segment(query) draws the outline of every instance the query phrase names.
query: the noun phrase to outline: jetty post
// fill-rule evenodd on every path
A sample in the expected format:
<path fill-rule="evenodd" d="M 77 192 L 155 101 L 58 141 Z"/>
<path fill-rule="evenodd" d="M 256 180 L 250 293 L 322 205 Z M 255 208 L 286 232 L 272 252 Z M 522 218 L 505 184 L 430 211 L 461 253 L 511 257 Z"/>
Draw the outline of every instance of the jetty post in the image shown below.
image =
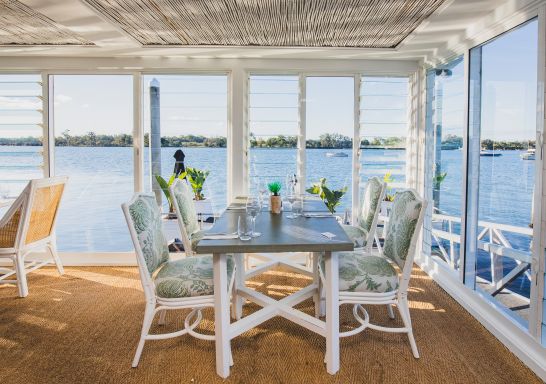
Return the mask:
<path fill-rule="evenodd" d="M 157 203 L 161 208 L 162 204 L 162 190 L 156 179 L 156 175 L 161 175 L 161 139 L 160 116 L 160 83 L 155 77 L 150 83 L 150 119 L 151 123 L 149 140 L 150 150 L 150 158 L 152 181 L 152 190 L 155 194 Z"/>

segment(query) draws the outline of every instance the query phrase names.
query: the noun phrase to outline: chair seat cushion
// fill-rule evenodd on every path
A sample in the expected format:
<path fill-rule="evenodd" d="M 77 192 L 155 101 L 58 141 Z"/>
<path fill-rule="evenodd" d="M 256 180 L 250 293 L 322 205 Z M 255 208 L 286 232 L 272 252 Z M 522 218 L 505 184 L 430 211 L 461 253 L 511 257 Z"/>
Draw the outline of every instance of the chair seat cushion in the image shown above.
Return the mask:
<path fill-rule="evenodd" d="M 200 255 L 167 262 L 163 265 L 154 278 L 157 296 L 164 298 L 176 298 L 191 297 L 211 295 L 214 293 L 213 272 L 213 260 L 212 255 Z M 227 261 L 228 285 L 229 286 L 234 266 L 232 259 L 228 256 Z"/>
<path fill-rule="evenodd" d="M 369 292 L 382 293 L 394 291 L 398 288 L 399 284 L 397 271 L 389 261 L 389 260 L 381 256 L 371 255 L 357 252 L 338 252 L 339 264 L 339 287 L 340 291 L 355 292 Z M 326 264 L 322 258 L 319 264 L 323 272 Z"/>
<path fill-rule="evenodd" d="M 349 238 L 353 241 L 355 248 L 361 248 L 366 246 L 368 233 L 362 228 L 358 226 L 348 225 L 343 224 L 342 227 L 345 232 Z"/>

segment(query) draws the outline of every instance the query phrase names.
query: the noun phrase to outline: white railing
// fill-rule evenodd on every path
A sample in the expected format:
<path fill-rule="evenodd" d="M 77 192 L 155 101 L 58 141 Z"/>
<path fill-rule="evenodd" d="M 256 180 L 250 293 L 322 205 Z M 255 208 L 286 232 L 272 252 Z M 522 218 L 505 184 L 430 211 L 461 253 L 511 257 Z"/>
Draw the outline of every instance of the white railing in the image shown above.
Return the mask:
<path fill-rule="evenodd" d="M 506 286 L 520 275 L 525 274 L 530 281 L 531 275 L 529 271 L 532 259 L 531 251 L 515 249 L 505 235 L 505 233 L 512 233 L 532 237 L 532 229 L 528 227 L 520 227 L 511 225 L 482 221 L 478 221 L 478 227 L 480 231 L 477 238 L 477 247 L 482 250 L 489 253 L 491 261 L 491 274 L 492 278 L 490 284 L 493 288 L 493 296 L 503 290 Z M 443 259 L 453 268 L 458 268 L 459 259 L 456 247 L 461 244 L 461 239 L 460 235 L 454 231 L 455 224 L 461 225 L 461 220 L 459 217 L 436 213 L 432 217 L 433 222 L 433 227 L 431 232 L 432 236 L 440 251 Z M 515 261 L 516 267 L 505 275 L 504 270 L 503 257 L 508 257 Z M 447 231 L 434 228 L 434 223 L 447 223 Z M 441 240 L 445 240 L 449 243 L 447 245 Z"/>

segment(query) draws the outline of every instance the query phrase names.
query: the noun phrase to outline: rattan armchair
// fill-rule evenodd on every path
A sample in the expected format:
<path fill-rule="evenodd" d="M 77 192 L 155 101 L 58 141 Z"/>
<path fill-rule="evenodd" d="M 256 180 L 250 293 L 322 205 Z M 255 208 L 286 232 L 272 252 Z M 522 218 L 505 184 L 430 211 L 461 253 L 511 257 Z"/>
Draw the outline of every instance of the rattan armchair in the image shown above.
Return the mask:
<path fill-rule="evenodd" d="M 55 223 L 60 203 L 68 177 L 60 176 L 59 177 L 31 180 L 0 221 L 0 259 L 11 259 L 14 265 L 14 269 L 0 268 L 0 284 L 16 283 L 18 288 L 20 297 L 25 297 L 29 294 L 26 274 L 48 264 L 56 264 L 59 274 L 63 274 L 63 268 L 57 253 L 54 235 Z M 52 259 L 42 260 L 27 260 L 27 256 L 33 251 L 46 248 Z"/>

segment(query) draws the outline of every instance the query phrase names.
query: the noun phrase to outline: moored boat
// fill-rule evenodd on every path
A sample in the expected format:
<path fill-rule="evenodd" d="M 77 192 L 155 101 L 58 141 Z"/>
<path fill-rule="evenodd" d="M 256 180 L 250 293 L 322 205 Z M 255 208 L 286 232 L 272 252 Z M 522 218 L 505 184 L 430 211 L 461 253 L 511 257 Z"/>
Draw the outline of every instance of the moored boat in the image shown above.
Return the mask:
<path fill-rule="evenodd" d="M 348 154 L 343 152 L 327 152 L 326 155 L 326 157 L 348 157 Z"/>
<path fill-rule="evenodd" d="M 536 154 L 536 149 L 534 148 L 529 148 L 526 153 L 520 154 L 521 159 L 524 160 L 535 160 Z"/>
<path fill-rule="evenodd" d="M 485 157 L 495 157 L 502 156 L 502 153 L 497 152 L 493 151 L 481 150 L 480 152 L 480 156 Z"/>

